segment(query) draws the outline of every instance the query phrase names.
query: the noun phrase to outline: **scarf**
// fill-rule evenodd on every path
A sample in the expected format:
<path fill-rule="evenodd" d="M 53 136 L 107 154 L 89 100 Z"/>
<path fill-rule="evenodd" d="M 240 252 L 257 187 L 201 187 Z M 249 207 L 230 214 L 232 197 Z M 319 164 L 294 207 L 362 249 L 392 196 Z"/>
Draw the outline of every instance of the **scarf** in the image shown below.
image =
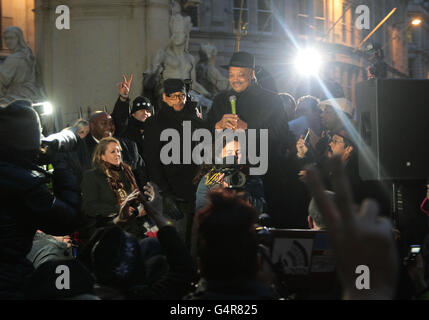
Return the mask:
<path fill-rule="evenodd" d="M 130 168 L 127 164 L 121 163 L 118 167 L 102 160 L 101 165 L 101 169 L 103 173 L 107 176 L 107 181 L 111 189 L 115 194 L 117 201 L 118 205 L 121 205 L 128 195 L 125 189 L 125 185 L 121 178 L 120 173 L 124 172 L 125 175 L 131 186 L 131 190 L 133 191 L 138 188 L 135 178 Z"/>

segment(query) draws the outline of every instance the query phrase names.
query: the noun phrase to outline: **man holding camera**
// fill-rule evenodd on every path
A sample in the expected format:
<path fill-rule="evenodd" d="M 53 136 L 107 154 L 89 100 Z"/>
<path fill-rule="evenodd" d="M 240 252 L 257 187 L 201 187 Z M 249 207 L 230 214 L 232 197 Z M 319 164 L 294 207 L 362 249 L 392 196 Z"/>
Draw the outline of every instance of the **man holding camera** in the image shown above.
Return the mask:
<path fill-rule="evenodd" d="M 0 218 L 0 299 L 20 299 L 24 298 L 22 290 L 26 278 L 33 272 L 34 268 L 26 256 L 31 250 L 35 233 L 39 229 L 46 233 L 53 235 L 63 235 L 73 232 L 78 219 L 78 212 L 80 205 L 80 191 L 76 180 L 68 168 L 65 159 L 58 154 L 50 158 L 54 168 L 53 177 L 53 196 L 46 187 L 47 173 L 35 164 L 40 151 L 41 137 L 40 121 L 37 114 L 31 107 L 31 103 L 23 100 L 18 100 L 4 108 L 0 108 L 0 199 L 1 203 Z"/>

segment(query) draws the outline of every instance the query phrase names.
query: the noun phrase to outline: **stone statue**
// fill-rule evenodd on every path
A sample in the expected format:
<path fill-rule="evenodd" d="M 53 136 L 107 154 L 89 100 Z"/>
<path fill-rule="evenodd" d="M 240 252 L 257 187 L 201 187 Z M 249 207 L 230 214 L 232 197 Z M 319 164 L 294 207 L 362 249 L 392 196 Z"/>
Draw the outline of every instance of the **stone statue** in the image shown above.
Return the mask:
<path fill-rule="evenodd" d="M 28 99 L 34 102 L 40 102 L 44 101 L 46 97 L 42 87 L 37 80 L 36 61 L 31 49 L 25 42 L 22 30 L 19 27 L 11 26 L 5 29 L 3 34 L 5 43 L 11 53 L 0 66 L 0 105 L 6 105 L 16 99 Z"/>
<path fill-rule="evenodd" d="M 170 78 L 192 79 L 192 89 L 205 96 L 210 96 L 210 94 L 201 84 L 197 82 L 196 75 L 196 63 L 195 59 L 188 51 L 189 40 L 192 24 L 189 16 L 185 17 L 181 15 L 181 8 L 179 2 L 173 1 L 172 6 L 172 15 L 170 19 L 169 25 L 171 36 L 168 43 L 165 48 L 159 50 L 150 68 L 145 71 L 145 95 L 147 90 L 159 90 L 164 79 Z"/>
<path fill-rule="evenodd" d="M 203 85 L 210 93 L 213 96 L 219 92 L 219 91 L 226 90 L 228 86 L 228 79 L 222 75 L 220 71 L 216 68 L 215 63 L 215 58 L 217 54 L 217 50 L 215 46 L 211 44 L 202 44 L 199 53 L 200 57 L 199 61 L 197 65 L 197 81 Z"/>

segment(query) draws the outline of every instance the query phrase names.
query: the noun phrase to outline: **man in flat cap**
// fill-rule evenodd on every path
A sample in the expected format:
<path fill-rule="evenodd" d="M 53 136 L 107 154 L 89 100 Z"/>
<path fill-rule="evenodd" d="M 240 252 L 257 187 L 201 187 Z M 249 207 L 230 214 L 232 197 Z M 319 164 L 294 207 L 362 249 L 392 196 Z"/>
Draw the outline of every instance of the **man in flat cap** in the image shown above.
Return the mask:
<path fill-rule="evenodd" d="M 191 125 L 191 133 L 196 129 L 203 127 L 204 124 L 198 116 L 196 103 L 188 99 L 188 92 L 184 81 L 180 79 L 168 79 L 163 82 L 164 91 L 160 110 L 152 117 L 147 120 L 144 143 L 144 159 L 146 163 L 150 180 L 156 183 L 161 189 L 164 201 L 164 212 L 172 221 L 185 242 L 190 246 L 191 232 L 194 208 L 196 187 L 193 183 L 193 179 L 197 172 L 198 167 L 192 162 L 187 164 L 182 161 L 184 153 L 183 143 L 184 139 L 183 134 L 185 121 L 190 121 Z M 174 129 L 180 136 L 180 157 L 180 164 L 171 163 L 169 164 L 163 164 L 161 157 L 161 150 L 167 143 L 171 143 L 174 141 L 162 141 L 161 134 L 165 129 Z"/>
<path fill-rule="evenodd" d="M 230 129 L 234 130 L 241 129 L 268 129 L 268 170 L 263 178 L 265 194 L 268 206 L 268 213 L 272 218 L 275 226 L 294 228 L 306 225 L 305 216 L 301 217 L 301 222 L 297 223 L 293 217 L 293 212 L 301 211 L 294 202 L 300 202 L 292 193 L 298 189 L 293 187 L 291 180 L 296 178 L 298 171 L 298 166 L 294 164 L 292 160 L 295 148 L 295 142 L 288 128 L 287 119 L 282 101 L 278 94 L 262 88 L 257 83 L 255 77 L 255 57 L 247 52 L 235 52 L 232 57 L 228 66 L 230 89 L 219 93 L 214 99 L 212 107 L 207 116 L 207 125 L 211 130 L 220 129 Z M 285 209 L 285 196 L 288 192 L 291 197 Z M 231 104 L 231 100 L 236 100 L 234 109 Z M 290 192 L 284 188 L 291 188 Z M 259 148 L 259 142 L 257 142 L 257 148 Z M 285 210 L 289 211 L 286 216 Z M 299 181 L 294 181 L 299 184 Z"/>

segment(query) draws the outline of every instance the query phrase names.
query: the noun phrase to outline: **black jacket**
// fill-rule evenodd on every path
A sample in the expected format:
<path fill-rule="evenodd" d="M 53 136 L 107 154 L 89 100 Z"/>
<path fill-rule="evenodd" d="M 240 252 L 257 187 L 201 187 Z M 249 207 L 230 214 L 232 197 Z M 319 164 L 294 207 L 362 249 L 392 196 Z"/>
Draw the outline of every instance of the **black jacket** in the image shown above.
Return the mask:
<path fill-rule="evenodd" d="M 284 151 L 294 146 L 295 142 L 293 136 L 289 130 L 286 113 L 281 99 L 278 94 L 264 89 L 255 84 L 251 84 L 244 92 L 237 93 L 232 90 L 224 91 L 218 94 L 214 99 L 213 104 L 207 116 L 207 122 L 209 129 L 214 130 L 217 122 L 221 120 L 224 114 L 231 114 L 231 105 L 229 99 L 230 96 L 234 95 L 237 97 L 236 106 L 236 112 L 239 117 L 248 124 L 248 129 L 269 129 L 269 144 L 270 149 Z"/>
<path fill-rule="evenodd" d="M 107 181 L 107 176 L 99 169 L 92 169 L 85 172 L 81 186 L 82 194 L 82 211 L 85 217 L 85 230 L 88 235 L 92 235 L 97 228 L 113 225 L 113 219 L 120 210 L 115 194 L 111 189 Z M 137 217 L 121 228 L 138 238 L 145 238 L 144 234 L 147 230 L 142 226 L 147 219 L 146 217 Z M 132 191 L 130 183 L 123 172 L 121 172 L 121 179 L 124 183 L 125 190 L 128 195 Z"/>
<path fill-rule="evenodd" d="M 191 134 L 196 129 L 203 127 L 203 121 L 196 116 L 196 105 L 192 102 L 188 101 L 185 105 L 184 109 L 179 112 L 174 111 L 171 107 L 164 103 L 158 113 L 147 120 L 147 127 L 145 132 L 144 147 L 145 152 L 144 158 L 150 180 L 155 182 L 163 192 L 167 192 L 185 200 L 192 201 L 195 197 L 196 186 L 192 183 L 198 168 L 195 164 L 183 164 L 183 121 L 191 121 Z M 164 164 L 161 162 L 160 155 L 162 147 L 168 143 L 167 141 L 161 141 L 161 132 L 166 129 L 174 129 L 180 134 L 180 154 L 181 164 Z"/>
<path fill-rule="evenodd" d="M 129 99 L 122 101 L 118 98 L 113 111 L 111 115 L 114 121 L 116 129 L 115 130 L 117 136 L 126 138 L 130 140 L 136 142 L 139 154 L 143 157 L 143 142 L 144 136 L 143 134 L 146 127 L 147 121 L 142 122 L 134 118 L 130 113 Z"/>
<path fill-rule="evenodd" d="M 1 204 L 0 211 L 0 298 L 21 298 L 20 289 L 26 278 L 33 270 L 32 264 L 25 258 L 32 248 L 33 239 L 37 228 L 51 235 L 64 235 L 73 232 L 77 222 L 80 203 L 80 193 L 77 183 L 70 171 L 64 167 L 56 168 L 53 175 L 54 196 L 49 191 L 45 184 L 47 180 L 45 175 L 30 165 L 25 165 L 0 159 L 0 200 Z"/>
<path fill-rule="evenodd" d="M 212 107 L 207 116 L 207 125 L 213 131 L 217 122 L 221 120 L 224 114 L 231 114 L 231 105 L 228 97 L 233 95 L 237 96 L 236 107 L 236 112 L 240 119 L 246 122 L 249 129 L 268 129 L 268 169 L 263 178 L 264 190 L 268 208 L 268 213 L 272 218 L 274 227 L 283 228 L 299 228 L 306 227 L 305 196 L 305 185 L 298 180 L 299 164 L 296 158 L 296 151 L 295 138 L 289 129 L 286 112 L 282 101 L 278 94 L 261 88 L 256 84 L 252 84 L 243 92 L 237 93 L 232 90 L 222 92 L 214 98 Z M 260 145 L 258 131 L 257 136 L 256 146 L 258 150 Z"/>

